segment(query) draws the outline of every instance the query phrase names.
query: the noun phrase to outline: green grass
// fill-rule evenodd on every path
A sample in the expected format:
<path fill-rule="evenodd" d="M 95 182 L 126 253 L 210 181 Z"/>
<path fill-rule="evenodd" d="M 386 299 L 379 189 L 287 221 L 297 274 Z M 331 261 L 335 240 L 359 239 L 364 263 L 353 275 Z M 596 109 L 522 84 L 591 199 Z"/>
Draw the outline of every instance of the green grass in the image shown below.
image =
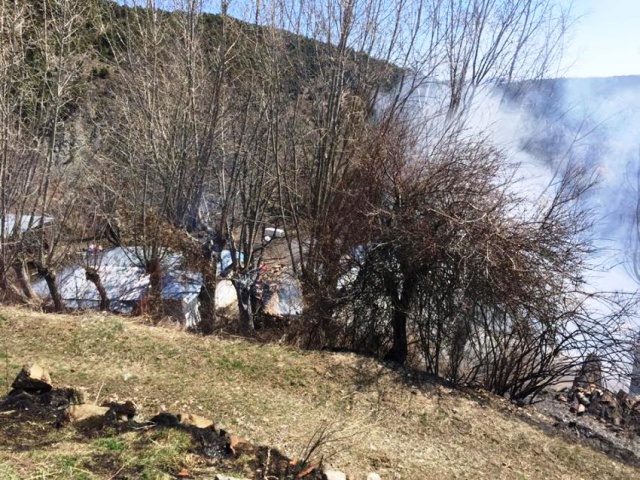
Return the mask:
<path fill-rule="evenodd" d="M 0 462 L 0 477 L 4 480 L 22 480 L 18 474 L 10 465 L 6 463 Z"/>
<path fill-rule="evenodd" d="M 97 448 L 104 449 L 108 451 L 115 452 L 121 452 L 127 448 L 127 444 L 123 441 L 119 439 L 115 438 L 104 438 L 98 439 L 95 443 Z"/>
<path fill-rule="evenodd" d="M 432 385 L 415 394 L 397 374 L 373 360 L 352 355 L 307 352 L 286 347 L 198 336 L 123 318 L 101 315 L 46 315 L 15 308 L 0 309 L 6 320 L 0 321 L 0 366 L 10 371 L 1 375 L 11 382 L 23 363 L 37 362 L 48 368 L 55 384 L 87 387 L 90 401 L 117 395 L 121 400 L 132 398 L 147 419 L 161 411 L 193 413 L 207 417 L 241 437 L 279 450 L 291 457 L 302 457 L 312 434 L 324 425 L 331 424 L 331 437 L 318 453 L 331 456 L 329 463 L 358 479 L 375 470 L 384 478 L 422 479 L 428 471 L 430 478 L 518 479 L 525 478 L 573 479 L 578 478 L 619 479 L 640 478 L 640 472 L 588 447 L 567 442 L 515 417 L 504 400 L 489 396 L 482 400 Z M 90 435 L 71 426 L 55 429 L 50 421 L 14 424 L 0 422 L 0 479 L 27 478 L 63 479 L 72 478 L 107 479 L 111 477 L 169 479 L 182 469 L 208 472 L 201 478 L 215 477 L 214 466 L 193 452 L 197 445 L 185 431 L 164 429 L 117 432 L 108 428 Z M 245 465 L 230 465 L 226 471 L 244 472 Z M 11 435 L 20 427 L 19 438 Z"/>

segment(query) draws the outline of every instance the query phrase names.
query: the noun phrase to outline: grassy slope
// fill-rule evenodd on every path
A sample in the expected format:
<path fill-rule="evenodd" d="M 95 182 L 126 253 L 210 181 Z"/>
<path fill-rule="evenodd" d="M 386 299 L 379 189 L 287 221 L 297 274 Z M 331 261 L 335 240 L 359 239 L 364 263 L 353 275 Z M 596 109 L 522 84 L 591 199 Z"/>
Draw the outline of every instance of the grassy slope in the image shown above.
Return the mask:
<path fill-rule="evenodd" d="M 53 316 L 12 308 L 2 308 L 0 324 L 0 393 L 5 393 L 22 363 L 37 361 L 50 369 L 55 385 L 87 386 L 92 398 L 116 394 L 122 399 L 135 397 L 147 419 L 163 406 L 169 411 L 185 411 L 202 414 L 226 425 L 229 430 L 252 441 L 277 447 L 290 456 L 298 456 L 317 428 L 329 424 L 336 440 L 325 447 L 325 453 L 334 453 L 331 463 L 360 479 L 369 471 L 376 471 L 386 478 L 638 478 L 640 473 L 586 447 L 565 442 L 515 417 L 506 403 L 487 397 L 465 395 L 432 385 L 418 389 L 410 387 L 394 373 L 374 361 L 351 355 L 300 352 L 286 347 L 198 337 L 166 328 L 145 326 L 132 320 L 95 314 L 79 316 Z M 129 433 L 111 438 L 92 438 L 77 436 L 69 426 L 37 440 L 4 441 L 0 443 L 0 478 L 109 478 L 131 462 L 140 463 L 138 472 L 146 471 L 153 478 L 182 467 L 195 468 L 196 460 L 185 454 L 180 434 L 165 434 L 149 440 L 154 448 L 142 458 L 127 452 L 136 441 Z M 83 459 L 92 456 L 102 456 L 102 469 L 95 469 Z"/>

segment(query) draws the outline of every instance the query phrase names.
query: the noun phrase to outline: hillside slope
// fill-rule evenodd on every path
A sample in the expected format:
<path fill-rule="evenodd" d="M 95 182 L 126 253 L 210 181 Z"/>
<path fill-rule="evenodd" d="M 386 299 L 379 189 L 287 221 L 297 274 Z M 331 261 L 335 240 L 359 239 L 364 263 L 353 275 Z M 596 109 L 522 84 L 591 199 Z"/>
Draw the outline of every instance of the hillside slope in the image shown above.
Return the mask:
<path fill-rule="evenodd" d="M 323 448 L 331 464 L 360 480 L 373 470 L 384 479 L 457 478 L 638 478 L 640 471 L 586 447 L 544 432 L 545 419 L 532 411 L 517 409 L 503 400 L 479 393 L 461 393 L 430 383 L 417 384 L 373 360 L 349 354 L 305 352 L 277 345 L 256 345 L 244 341 L 200 337 L 167 328 L 148 326 L 129 319 L 95 314 L 76 316 L 39 314 L 17 308 L 0 309 L 0 394 L 4 395 L 21 365 L 36 361 L 48 368 L 56 385 L 85 386 L 89 391 L 89 398 L 100 401 L 109 396 L 134 399 L 147 419 L 162 410 L 194 412 L 224 424 L 228 430 L 254 442 L 276 447 L 291 457 L 299 456 L 316 430 L 327 426 L 332 441 Z M 126 439 L 97 439 L 89 437 L 69 437 L 70 425 L 53 434 L 43 431 L 37 437 L 0 443 L 0 478 L 122 478 L 127 468 Z M 154 458 L 137 471 L 147 478 L 175 478 L 164 469 L 154 469 Z M 175 467 L 193 468 L 197 461 L 192 453 L 174 458 Z M 100 469 L 93 465 L 100 458 Z"/>

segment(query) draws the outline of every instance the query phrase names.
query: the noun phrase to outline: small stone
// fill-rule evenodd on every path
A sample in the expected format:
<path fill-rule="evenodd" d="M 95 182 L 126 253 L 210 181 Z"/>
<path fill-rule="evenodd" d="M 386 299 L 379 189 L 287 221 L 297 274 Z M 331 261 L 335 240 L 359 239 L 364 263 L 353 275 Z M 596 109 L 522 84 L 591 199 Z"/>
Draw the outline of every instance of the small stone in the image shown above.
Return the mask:
<path fill-rule="evenodd" d="M 107 407 L 103 407 L 91 404 L 83 404 L 81 405 L 71 405 L 65 412 L 67 417 L 70 421 L 74 423 L 83 421 L 89 419 L 89 418 L 102 417 L 106 414 L 109 409 Z"/>
<path fill-rule="evenodd" d="M 381 478 L 379 474 L 375 473 L 369 473 L 367 476 L 367 480 L 381 480 Z"/>
<path fill-rule="evenodd" d="M 562 394 L 561 394 L 556 397 L 556 399 L 557 401 L 565 403 L 568 402 L 568 399 L 566 395 Z"/>
<path fill-rule="evenodd" d="M 190 426 L 203 429 L 214 429 L 214 422 L 202 416 L 193 414 L 185 414 L 180 414 L 179 416 L 181 425 Z"/>
<path fill-rule="evenodd" d="M 323 467 L 322 472 L 322 479 L 325 480 L 346 480 L 346 474 L 343 472 L 331 469 L 331 467 L 327 465 Z"/>
<path fill-rule="evenodd" d="M 583 404 L 579 404 L 577 410 L 577 415 L 582 415 L 585 413 L 586 409 L 585 405 Z"/>
<path fill-rule="evenodd" d="M 216 474 L 216 475 L 214 478 L 214 480 L 243 480 L 236 477 L 232 477 L 220 474 Z"/>
<path fill-rule="evenodd" d="M 227 452 L 235 456 L 240 456 L 244 454 L 251 455 L 255 454 L 255 447 L 250 443 L 235 435 L 227 435 L 227 442 L 226 446 Z"/>
<path fill-rule="evenodd" d="M 582 392 L 578 391 L 576 395 L 577 398 L 581 405 L 588 406 L 590 405 L 590 401 L 586 395 Z"/>
<path fill-rule="evenodd" d="M 24 366 L 12 384 L 12 388 L 18 390 L 22 390 L 30 392 L 44 393 L 50 391 L 52 388 L 52 384 L 50 376 L 46 369 L 37 364 L 32 364 Z"/>

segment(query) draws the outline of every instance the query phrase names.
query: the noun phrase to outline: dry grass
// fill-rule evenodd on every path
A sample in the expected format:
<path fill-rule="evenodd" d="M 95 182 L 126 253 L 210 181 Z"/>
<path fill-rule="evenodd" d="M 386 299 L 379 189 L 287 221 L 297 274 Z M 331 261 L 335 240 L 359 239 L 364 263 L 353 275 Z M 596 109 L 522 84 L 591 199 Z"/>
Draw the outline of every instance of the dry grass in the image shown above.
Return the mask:
<path fill-rule="evenodd" d="M 93 400 L 113 395 L 136 400 L 147 419 L 162 409 L 173 412 L 186 411 L 207 416 L 233 432 L 256 443 L 270 445 L 293 457 L 303 457 L 308 442 L 319 429 L 326 428 L 329 441 L 321 447 L 331 464 L 351 474 L 354 480 L 366 478 L 367 472 L 376 471 L 385 479 L 460 478 L 521 479 L 640 478 L 640 472 L 593 450 L 548 434 L 511 414 L 509 406 L 498 399 L 461 394 L 435 385 L 413 388 L 394 372 L 372 360 L 353 355 L 304 352 L 280 346 L 199 337 L 167 328 L 150 327 L 133 320 L 98 314 L 76 316 L 39 314 L 16 308 L 2 308 L 0 324 L 0 393 L 5 393 L 21 365 L 35 361 L 48 368 L 56 385 L 87 386 Z M 0 446 L 0 478 L 115 478 L 124 466 L 134 466 L 143 478 L 172 478 L 165 473 L 183 466 L 194 467 L 198 462 L 185 451 L 184 438 L 154 437 L 155 454 L 135 452 L 136 439 L 129 434 L 90 438 L 66 428 L 24 440 L 22 449 L 4 440 Z M 103 456 L 102 469 L 87 469 L 86 455 Z"/>

